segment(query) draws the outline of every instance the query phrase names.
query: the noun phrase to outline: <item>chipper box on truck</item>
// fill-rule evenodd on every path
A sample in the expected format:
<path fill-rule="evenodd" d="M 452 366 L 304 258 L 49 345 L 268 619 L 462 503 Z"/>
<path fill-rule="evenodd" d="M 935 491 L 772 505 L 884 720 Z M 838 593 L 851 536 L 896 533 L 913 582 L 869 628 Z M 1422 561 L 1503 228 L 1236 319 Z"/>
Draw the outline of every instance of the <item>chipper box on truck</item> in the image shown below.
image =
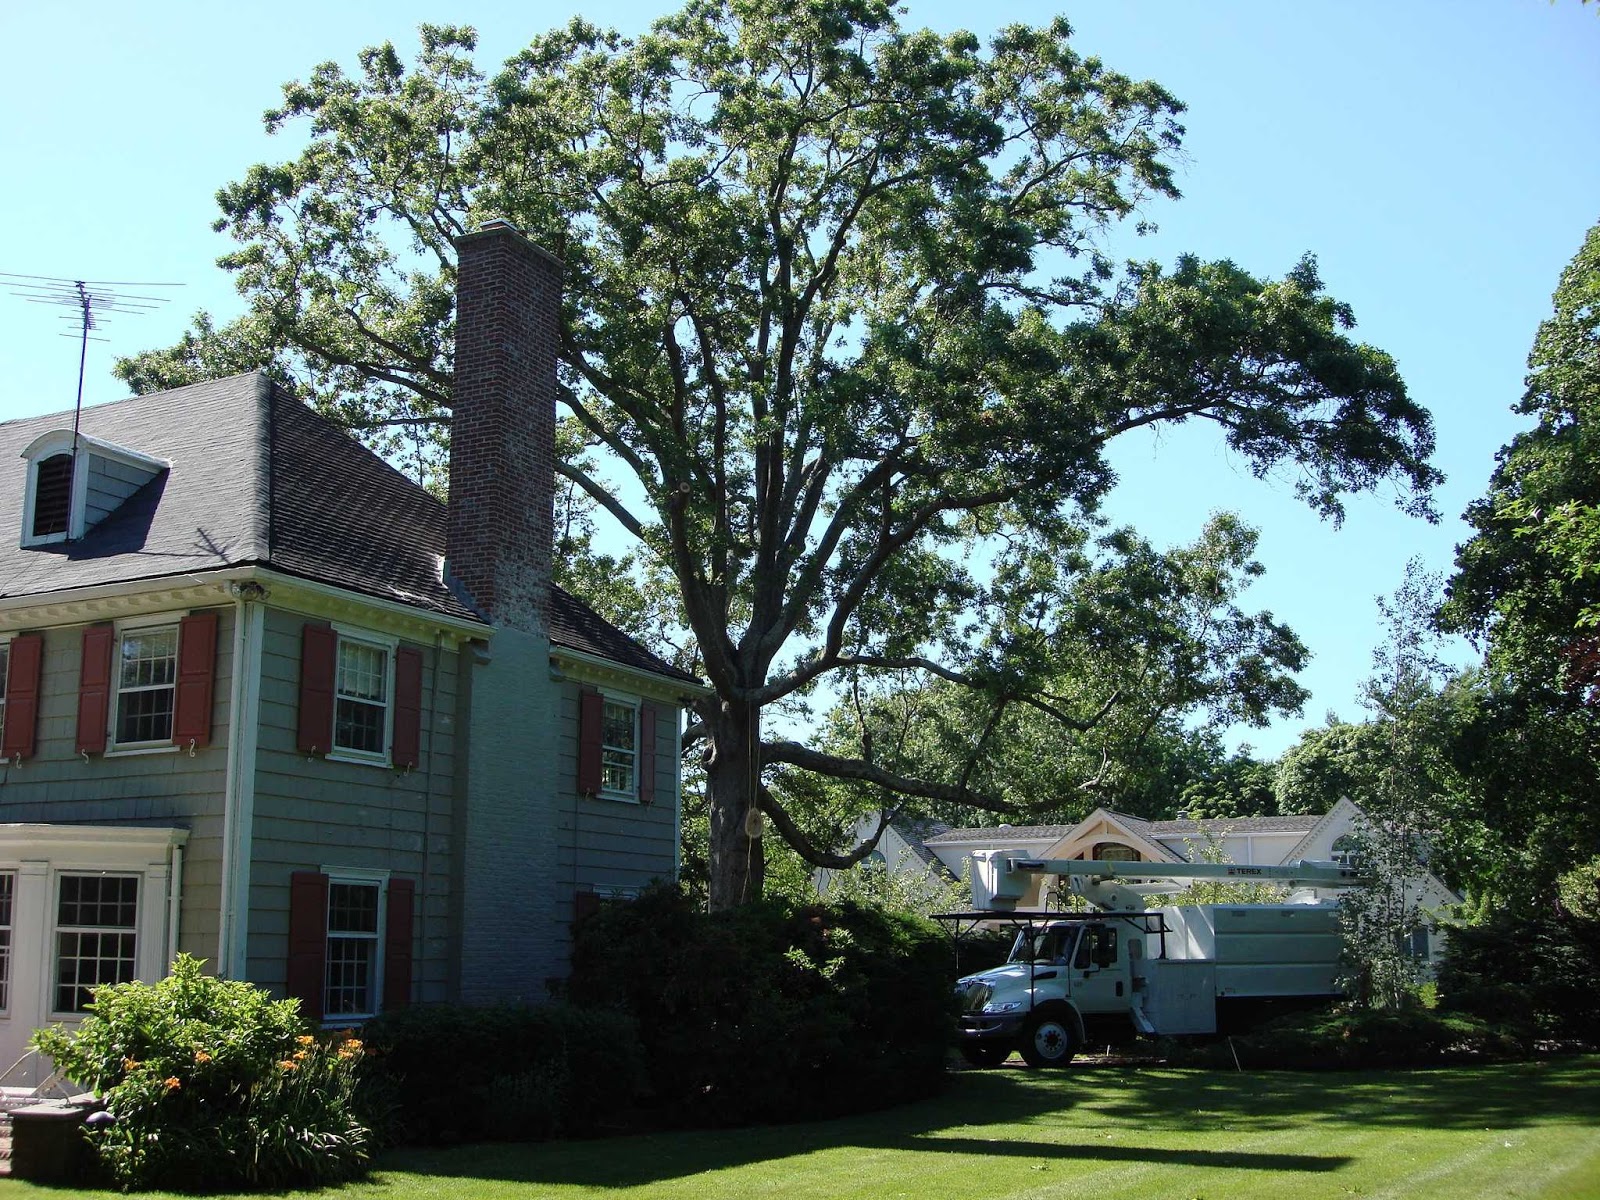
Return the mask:
<path fill-rule="evenodd" d="M 1035 859 L 1013 850 L 974 854 L 974 912 L 948 915 L 950 920 L 1011 921 L 1020 927 L 1007 964 L 959 980 L 961 1052 L 974 1065 L 993 1065 L 1017 1049 L 1031 1066 L 1064 1066 L 1091 1033 L 1109 1024 L 1151 1035 L 1214 1033 L 1230 1009 L 1337 996 L 1341 946 L 1336 903 L 1186 905 L 1147 909 L 1144 897 L 1154 891 L 1173 892 L 1173 881 L 1228 880 L 1323 888 L 1349 887 L 1361 882 L 1350 868 L 1331 863 L 1296 863 L 1277 867 Z M 1061 876 L 1095 911 L 1075 914 L 1017 911 L 1016 903 L 1039 874 Z"/>

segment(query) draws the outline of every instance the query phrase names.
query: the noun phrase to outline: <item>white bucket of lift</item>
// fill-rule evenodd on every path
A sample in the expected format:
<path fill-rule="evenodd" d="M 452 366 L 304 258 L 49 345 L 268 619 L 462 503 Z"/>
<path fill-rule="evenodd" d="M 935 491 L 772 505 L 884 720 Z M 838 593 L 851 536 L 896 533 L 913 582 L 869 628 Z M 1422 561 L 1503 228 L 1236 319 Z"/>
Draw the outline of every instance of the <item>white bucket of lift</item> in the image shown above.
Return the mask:
<path fill-rule="evenodd" d="M 1032 882 L 1031 873 L 1011 871 L 1008 865 L 1010 859 L 1027 857 L 1023 851 L 1015 849 L 978 850 L 972 854 L 972 885 L 973 905 L 975 910 L 1014 910 Z"/>

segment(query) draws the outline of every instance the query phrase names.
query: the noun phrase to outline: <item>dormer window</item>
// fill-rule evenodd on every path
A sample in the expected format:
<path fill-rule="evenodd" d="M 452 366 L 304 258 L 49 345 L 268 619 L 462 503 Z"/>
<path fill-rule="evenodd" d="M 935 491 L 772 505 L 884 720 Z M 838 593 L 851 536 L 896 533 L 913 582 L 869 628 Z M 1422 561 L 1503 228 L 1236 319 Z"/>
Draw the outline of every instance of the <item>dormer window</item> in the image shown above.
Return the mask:
<path fill-rule="evenodd" d="M 132 495 L 170 465 L 164 461 L 81 433 L 75 436 L 71 430 L 57 430 L 38 437 L 22 453 L 28 464 L 21 544 L 24 548 L 80 539 Z"/>

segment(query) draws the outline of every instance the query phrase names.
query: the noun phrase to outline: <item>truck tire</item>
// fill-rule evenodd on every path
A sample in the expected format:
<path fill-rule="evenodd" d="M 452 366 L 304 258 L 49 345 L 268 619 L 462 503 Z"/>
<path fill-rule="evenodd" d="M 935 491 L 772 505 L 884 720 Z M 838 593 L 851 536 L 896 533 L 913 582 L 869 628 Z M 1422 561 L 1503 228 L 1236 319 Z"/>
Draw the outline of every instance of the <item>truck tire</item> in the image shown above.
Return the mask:
<path fill-rule="evenodd" d="M 1005 1061 L 1010 1055 L 1013 1047 L 1008 1044 L 997 1044 L 990 1042 L 966 1042 L 959 1046 L 960 1054 L 967 1063 L 973 1067 L 984 1068 L 996 1066 Z"/>
<path fill-rule="evenodd" d="M 1020 1039 L 1019 1049 L 1025 1061 L 1034 1068 L 1063 1067 L 1069 1063 L 1076 1051 L 1076 1039 L 1070 1017 L 1066 1013 L 1046 1012 L 1032 1015 L 1025 1024 Z"/>

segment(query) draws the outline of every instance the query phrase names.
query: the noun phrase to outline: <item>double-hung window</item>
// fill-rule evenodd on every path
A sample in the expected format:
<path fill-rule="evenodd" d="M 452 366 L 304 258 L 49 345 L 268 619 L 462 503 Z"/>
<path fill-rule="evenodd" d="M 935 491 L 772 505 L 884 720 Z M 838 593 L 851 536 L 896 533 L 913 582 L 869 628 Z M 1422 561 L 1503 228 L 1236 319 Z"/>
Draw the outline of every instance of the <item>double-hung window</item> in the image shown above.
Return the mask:
<path fill-rule="evenodd" d="M 602 709 L 602 787 L 604 792 L 633 798 L 636 791 L 638 748 L 638 704 L 634 701 L 605 696 Z"/>
<path fill-rule="evenodd" d="M 133 978 L 136 968 L 136 941 L 139 877 L 131 875 L 62 873 L 58 878 L 55 937 L 56 963 L 53 1011 L 62 1014 L 83 1012 L 96 986 L 126 982 Z"/>
<path fill-rule="evenodd" d="M 328 885 L 327 929 L 323 1012 L 326 1019 L 363 1018 L 375 1015 L 380 1003 L 380 954 L 383 913 L 383 880 L 344 878 L 330 874 Z"/>
<path fill-rule="evenodd" d="M 178 625 L 119 628 L 117 657 L 113 667 L 116 690 L 113 731 L 113 741 L 117 747 L 171 743 L 177 677 Z"/>
<path fill-rule="evenodd" d="M 356 636 L 341 630 L 338 637 L 335 684 L 333 746 L 335 752 L 363 758 L 382 759 L 388 755 L 393 674 L 393 644 L 376 638 Z"/>

